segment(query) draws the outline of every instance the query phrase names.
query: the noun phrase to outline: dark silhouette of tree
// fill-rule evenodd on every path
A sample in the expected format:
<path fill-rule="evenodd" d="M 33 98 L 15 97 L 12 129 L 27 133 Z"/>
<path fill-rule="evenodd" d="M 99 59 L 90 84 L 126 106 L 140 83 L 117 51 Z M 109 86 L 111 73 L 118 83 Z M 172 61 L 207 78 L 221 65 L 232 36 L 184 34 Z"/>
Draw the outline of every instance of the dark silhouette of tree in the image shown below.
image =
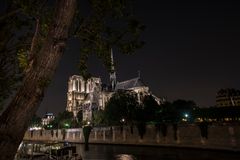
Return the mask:
<path fill-rule="evenodd" d="M 34 115 L 32 118 L 31 123 L 30 121 L 30 126 L 39 126 L 39 127 L 43 125 L 41 124 L 42 120 L 40 117 L 35 114 Z"/>
<path fill-rule="evenodd" d="M 73 114 L 72 112 L 64 111 L 65 112 L 60 112 L 55 118 L 51 123 L 50 121 L 50 125 L 52 125 L 52 128 L 56 129 L 61 128 L 71 128 L 73 126 L 74 122 Z"/>
<path fill-rule="evenodd" d="M 1 159 L 13 159 L 15 153 L 22 139 L 31 119 L 38 108 L 44 96 L 44 91 L 49 84 L 53 76 L 59 61 L 66 45 L 66 42 L 69 37 L 69 32 L 79 39 L 81 46 L 81 58 L 79 68 L 83 76 L 88 76 L 87 71 L 86 60 L 90 54 L 95 53 L 101 59 L 105 66 L 109 69 L 111 65 L 110 60 L 110 48 L 114 47 L 118 48 L 124 53 L 132 53 L 137 48 L 141 47 L 143 43 L 138 39 L 141 32 L 144 28 L 139 22 L 134 19 L 127 6 L 127 1 L 117 0 L 104 1 L 90 0 L 91 12 L 88 16 L 83 17 L 75 13 L 77 5 L 76 0 L 62 0 L 58 1 L 53 5 L 49 4 L 45 6 L 45 1 L 41 1 L 43 5 L 37 5 L 35 1 L 26 0 L 28 1 L 19 1 L 21 4 L 14 7 L 21 12 L 23 17 L 29 17 L 34 21 L 26 20 L 35 27 L 30 29 L 31 34 L 26 37 L 30 37 L 30 45 L 20 52 L 20 61 L 23 67 L 23 78 L 19 88 L 12 100 L 0 117 L 0 145 Z M 12 15 L 11 11 L 0 17 L 0 21 L 4 20 L 11 15 L 19 16 L 20 13 Z M 45 13 L 50 13 L 49 16 L 46 16 Z M 3 100 L 7 96 L 1 96 Z M 44 17 L 49 17 L 46 21 Z M 53 15 L 50 11 L 54 11 Z M 6 72 L 7 69 L 2 70 Z"/>
<path fill-rule="evenodd" d="M 32 19 L 23 15 L 25 13 L 29 13 L 31 12 L 33 16 L 36 15 L 36 12 L 41 12 L 39 8 L 38 9 L 32 5 L 28 7 L 28 11 L 25 6 L 24 10 L 25 2 L 18 0 L 15 1 L 11 0 L 8 1 L 4 1 L 0 4 L 4 7 L 1 7 L 0 24 L 0 112 L 2 108 L 3 110 L 4 103 L 7 98 L 16 90 L 19 85 L 19 81 L 22 79 L 23 69 L 27 65 L 26 60 L 26 48 L 31 46 L 30 38 L 34 24 Z M 38 7 L 41 6 L 42 2 L 33 2 L 34 4 L 38 3 Z"/>
<path fill-rule="evenodd" d="M 173 123 L 178 122 L 179 118 L 178 112 L 174 106 L 173 107 L 172 103 L 168 102 L 166 102 L 160 106 L 161 108 L 159 112 L 158 110 L 157 117 L 157 122 L 160 123 L 167 123 L 165 122 Z"/>
<path fill-rule="evenodd" d="M 100 126 L 105 124 L 105 122 L 104 111 L 102 110 L 94 110 L 93 113 L 93 122 L 94 126 Z"/>
<path fill-rule="evenodd" d="M 149 122 L 154 122 L 154 124 L 157 120 L 157 115 L 160 108 L 160 107 L 156 101 L 155 100 L 153 96 L 149 95 L 145 96 L 141 105 L 136 107 L 135 115 L 136 113 L 134 121 L 137 127 L 140 138 L 143 139 L 143 137 L 146 131 L 146 123 Z"/>
<path fill-rule="evenodd" d="M 119 92 L 114 93 L 106 105 L 104 112 L 107 123 L 111 125 L 119 125 L 123 123 L 128 124 L 132 124 L 135 119 L 136 109 L 136 108 L 138 105 L 138 103 L 135 96 L 130 93 L 122 91 L 117 91 Z"/>
<path fill-rule="evenodd" d="M 178 99 L 179 100 L 175 100 L 172 104 L 174 108 L 175 107 L 177 110 L 185 112 L 189 112 L 193 110 L 196 106 L 196 103 L 195 102 L 190 100 L 186 100 Z"/>
<path fill-rule="evenodd" d="M 143 107 L 144 116 L 143 117 L 145 120 L 145 122 L 156 121 L 156 115 L 160 108 L 160 107 L 152 95 L 148 95 L 146 96 L 145 96 L 142 103 Z"/>

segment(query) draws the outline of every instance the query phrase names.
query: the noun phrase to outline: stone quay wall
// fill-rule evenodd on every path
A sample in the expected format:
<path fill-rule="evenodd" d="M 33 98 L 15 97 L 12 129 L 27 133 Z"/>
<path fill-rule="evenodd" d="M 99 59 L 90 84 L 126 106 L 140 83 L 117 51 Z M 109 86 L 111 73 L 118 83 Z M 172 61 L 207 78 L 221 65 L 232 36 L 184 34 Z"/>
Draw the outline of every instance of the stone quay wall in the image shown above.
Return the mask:
<path fill-rule="evenodd" d="M 137 128 L 133 126 L 132 133 L 130 126 L 126 126 L 120 127 L 117 126 L 113 127 L 97 127 L 92 129 L 89 139 L 89 143 L 110 144 L 118 144 L 141 145 L 163 146 L 176 147 L 190 147 L 195 148 L 218 149 L 240 151 L 240 124 L 219 124 L 209 125 L 207 131 L 207 136 L 204 136 L 204 133 L 201 133 L 201 130 L 199 126 L 194 124 L 182 124 L 177 126 L 177 130 L 175 133 L 172 125 L 168 125 L 166 135 L 161 130 L 157 130 L 154 125 L 150 125 L 146 126 L 146 132 L 141 140 Z M 34 141 L 53 142 L 65 142 L 84 143 L 84 140 L 82 128 L 77 128 L 75 129 L 57 130 L 27 131 L 25 134 L 24 140 Z"/>

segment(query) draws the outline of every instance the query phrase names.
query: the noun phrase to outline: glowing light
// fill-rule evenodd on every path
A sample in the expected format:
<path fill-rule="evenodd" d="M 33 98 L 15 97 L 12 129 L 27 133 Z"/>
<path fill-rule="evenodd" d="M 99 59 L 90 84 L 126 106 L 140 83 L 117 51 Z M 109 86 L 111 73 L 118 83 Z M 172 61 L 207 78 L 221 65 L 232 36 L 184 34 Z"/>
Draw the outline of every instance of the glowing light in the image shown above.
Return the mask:
<path fill-rule="evenodd" d="M 70 125 L 67 123 L 64 124 L 65 127 L 69 127 Z"/>
<path fill-rule="evenodd" d="M 133 160 L 136 158 L 134 156 L 126 154 L 120 154 L 116 156 L 116 159 L 119 160 Z"/>
<path fill-rule="evenodd" d="M 30 131 L 35 130 L 41 130 L 43 128 L 41 127 L 30 127 L 29 129 Z"/>

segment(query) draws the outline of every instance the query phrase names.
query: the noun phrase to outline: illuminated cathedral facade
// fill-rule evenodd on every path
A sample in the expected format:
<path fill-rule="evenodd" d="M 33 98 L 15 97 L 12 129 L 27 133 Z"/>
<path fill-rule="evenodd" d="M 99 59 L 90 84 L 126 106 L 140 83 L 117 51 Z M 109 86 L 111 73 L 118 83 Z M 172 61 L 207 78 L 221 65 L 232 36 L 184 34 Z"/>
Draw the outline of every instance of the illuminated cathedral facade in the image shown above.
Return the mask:
<path fill-rule="evenodd" d="M 110 74 L 110 85 L 108 86 L 102 84 L 101 78 L 97 77 L 92 77 L 86 80 L 82 76 L 74 75 L 69 78 L 68 84 L 67 101 L 67 105 L 66 110 L 73 113 L 75 118 L 78 112 L 82 110 L 83 116 L 83 121 L 92 121 L 92 112 L 95 110 L 104 110 L 106 104 L 114 93 L 119 90 L 123 90 L 128 91 L 136 95 L 140 104 L 144 96 L 151 94 L 159 104 L 163 103 L 164 99 L 156 97 L 157 96 L 152 95 L 150 91 L 149 92 L 149 87 L 144 84 L 141 80 L 139 75 L 138 77 L 128 80 L 120 82 L 117 82 L 116 77 L 116 73 L 114 67 L 112 50 L 111 53 L 111 65 L 112 63 Z"/>

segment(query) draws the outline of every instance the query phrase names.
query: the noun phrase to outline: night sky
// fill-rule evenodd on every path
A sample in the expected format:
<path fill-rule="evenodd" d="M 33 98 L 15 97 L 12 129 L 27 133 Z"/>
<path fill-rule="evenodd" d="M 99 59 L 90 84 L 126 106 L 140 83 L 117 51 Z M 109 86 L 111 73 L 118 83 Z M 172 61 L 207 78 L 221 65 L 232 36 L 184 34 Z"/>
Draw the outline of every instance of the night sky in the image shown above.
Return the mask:
<path fill-rule="evenodd" d="M 115 52 L 114 57 L 117 73 L 117 80 L 121 81 L 137 77 L 139 69 L 141 72 L 141 79 L 149 86 L 152 93 L 160 97 L 164 97 L 170 101 L 177 99 L 193 100 L 201 107 L 206 107 L 215 105 L 215 96 L 217 91 L 221 88 L 233 88 L 240 89 L 240 69 L 239 65 L 240 55 L 240 6 L 236 1 L 226 0 L 215 3 L 207 1 L 193 1 L 189 2 L 179 1 L 136 0 L 134 7 L 135 12 L 139 20 L 147 27 L 141 38 L 147 43 L 142 49 L 137 50 L 135 55 L 128 56 Z M 72 39 L 68 43 L 67 48 L 60 63 L 53 80 L 46 92 L 45 97 L 37 113 L 41 116 L 46 112 L 50 112 L 57 113 L 65 110 L 66 104 L 67 82 L 70 75 L 78 74 L 77 64 L 79 60 L 80 50 L 80 45 L 77 41 Z M 96 57 L 92 56 L 88 61 L 90 73 L 95 76 L 100 77 L 104 83 L 108 83 L 108 74 L 102 64 Z"/>

